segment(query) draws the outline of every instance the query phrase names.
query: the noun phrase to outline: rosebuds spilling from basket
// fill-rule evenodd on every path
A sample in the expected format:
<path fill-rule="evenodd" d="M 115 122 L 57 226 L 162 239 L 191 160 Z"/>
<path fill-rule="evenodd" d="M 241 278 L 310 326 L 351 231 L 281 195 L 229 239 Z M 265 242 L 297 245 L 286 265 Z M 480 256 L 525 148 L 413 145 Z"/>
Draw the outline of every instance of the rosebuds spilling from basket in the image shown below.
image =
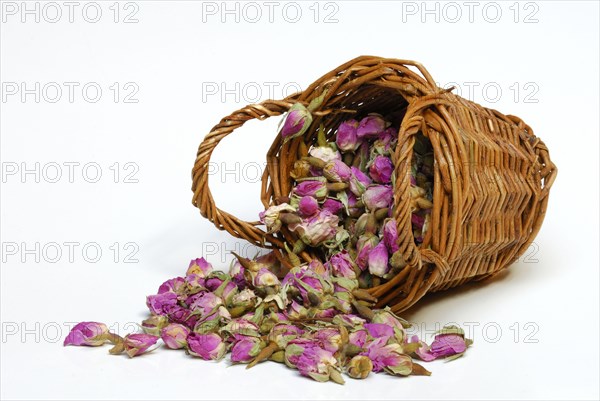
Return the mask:
<path fill-rule="evenodd" d="M 231 361 L 251 367 L 266 360 L 282 363 L 317 381 L 331 381 L 344 384 L 343 374 L 362 380 L 372 372 L 385 372 L 395 376 L 430 375 L 429 371 L 413 360 L 431 361 L 438 358 L 460 357 L 471 343 L 460 328 L 452 326 L 438 332 L 432 344 L 428 346 L 416 336 L 407 334 L 410 324 L 387 309 L 373 310 L 376 299 L 365 290 L 395 275 L 405 264 L 398 247 L 396 224 L 390 216 L 393 205 L 392 187 L 394 168 L 390 155 L 397 141 L 397 129 L 379 115 L 371 114 L 358 121 L 348 120 L 341 123 L 334 142 L 328 142 L 323 132 L 319 134 L 317 143 L 296 163 L 291 174 L 295 183 L 290 195 L 259 215 L 271 234 L 283 229 L 295 233 L 299 239 L 284 256 L 279 249 L 251 260 L 238 256 L 228 273 L 213 270 L 212 265 L 202 258 L 192 260 L 185 276 L 168 280 L 159 287 L 158 294 L 147 296 L 147 305 L 152 315 L 141 323 L 143 333 L 121 336 L 109 332 L 106 325 L 92 322 L 79 323 L 71 332 L 63 344 L 94 346 L 112 343 L 111 354 L 127 353 L 131 358 L 154 350 L 159 339 L 170 349 L 186 349 L 189 355 L 207 360 L 220 360 L 229 352 Z M 432 146 L 423 135 L 418 135 L 410 177 L 413 233 L 416 242 L 421 243 L 426 235 L 432 204 Z M 281 131 L 285 138 L 301 135 L 312 120 L 310 111 L 299 104 L 290 109 Z M 324 255 L 325 264 L 316 258 L 304 264 L 296 254 L 307 248 Z"/>
<path fill-rule="evenodd" d="M 414 360 L 430 361 L 440 358 L 455 358 L 462 355 L 471 342 L 458 327 L 447 327 L 437 333 L 432 344 L 428 345 L 406 331 L 411 325 L 387 309 L 371 310 L 372 298 L 359 287 L 358 280 L 317 262 L 301 265 L 288 270 L 281 264 L 282 256 L 275 251 L 253 259 L 238 257 L 228 273 L 217 271 L 203 258 L 192 260 L 185 276 L 168 280 L 159 287 L 157 294 L 148 296 L 146 304 L 152 315 L 140 324 L 143 333 L 130 334 L 124 337 L 111 333 L 105 323 L 83 322 L 75 326 L 64 341 L 64 345 L 97 346 L 112 342 L 111 355 L 125 353 L 132 358 L 154 351 L 161 339 L 167 349 L 184 349 L 189 355 L 206 360 L 220 360 L 229 352 L 231 362 L 251 367 L 262 361 L 270 360 L 284 364 L 317 381 L 331 381 L 344 384 L 343 374 L 362 380 L 372 373 L 384 372 L 395 376 L 430 375 L 429 371 Z"/>

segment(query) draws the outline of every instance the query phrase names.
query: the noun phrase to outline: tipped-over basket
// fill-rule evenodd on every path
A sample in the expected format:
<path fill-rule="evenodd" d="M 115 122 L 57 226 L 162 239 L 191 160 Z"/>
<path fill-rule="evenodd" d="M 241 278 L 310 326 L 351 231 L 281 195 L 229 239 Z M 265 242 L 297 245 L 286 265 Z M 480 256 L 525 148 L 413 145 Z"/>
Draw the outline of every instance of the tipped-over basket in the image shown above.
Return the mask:
<path fill-rule="evenodd" d="M 359 119 L 374 111 L 400 127 L 397 145 L 392 155 L 395 171 L 393 216 L 397 224 L 399 244 L 406 266 L 390 280 L 369 290 L 379 301 L 379 306 L 389 305 L 395 313 L 410 307 L 428 292 L 446 289 L 474 280 L 486 278 L 507 267 L 526 250 L 540 229 L 547 207 L 549 191 L 556 177 L 557 169 L 550 159 L 547 147 L 520 118 L 486 108 L 438 87 L 426 69 L 418 62 L 361 55 L 322 76 L 304 91 L 279 100 L 267 100 L 259 104 L 251 104 L 222 119 L 204 139 L 199 148 L 193 171 L 193 204 L 218 228 L 261 247 L 283 249 L 286 242 L 292 248 L 298 237 L 285 229 L 275 234 L 269 234 L 260 228 L 260 222 L 245 222 L 216 207 L 209 186 L 209 163 L 212 152 L 222 139 L 251 119 L 264 119 L 285 114 L 294 103 L 308 104 L 326 91 L 323 101 L 313 114 L 312 124 L 303 135 L 284 142 L 278 134 L 267 154 L 267 167 L 262 178 L 261 200 L 265 208 L 289 196 L 293 183 L 290 173 L 301 152 L 316 142 L 319 126 L 323 124 L 328 137 L 332 137 L 340 123 L 349 118 Z M 409 201 L 411 159 L 416 133 L 423 133 L 431 142 L 434 154 L 433 206 L 429 230 L 422 244 L 416 245 L 413 234 Z M 308 250 L 299 255 L 306 261 L 319 256 Z"/>

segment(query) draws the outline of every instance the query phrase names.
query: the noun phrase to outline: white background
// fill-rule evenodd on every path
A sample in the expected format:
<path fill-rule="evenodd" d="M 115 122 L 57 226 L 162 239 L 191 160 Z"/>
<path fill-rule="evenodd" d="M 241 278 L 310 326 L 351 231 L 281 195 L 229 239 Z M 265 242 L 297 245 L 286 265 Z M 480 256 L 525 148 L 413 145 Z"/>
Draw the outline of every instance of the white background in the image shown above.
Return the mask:
<path fill-rule="evenodd" d="M 2 265 L 1 272 L 1 395 L 3 399 L 266 399 L 295 398 L 410 399 L 521 399 L 598 398 L 598 188 L 598 47 L 598 2 L 477 2 L 470 17 L 466 3 L 366 2 L 298 3 L 302 14 L 296 23 L 295 6 L 277 3 L 271 17 L 266 3 L 227 3 L 233 14 L 225 14 L 223 3 L 140 1 L 114 6 L 112 1 L 98 3 L 103 15 L 94 24 L 95 7 L 79 1 L 69 22 L 69 7 L 58 1 L 62 16 L 57 22 L 55 5 L 27 2 L 33 14 L 24 14 L 22 2 L 2 2 L 1 53 L 1 151 L 2 169 L 1 216 Z M 340 64 L 361 54 L 419 60 L 442 86 L 455 85 L 460 93 L 486 106 L 522 117 L 546 143 L 559 170 L 544 225 L 534 245 L 507 273 L 489 281 L 431 296 L 403 315 L 417 324 L 428 338 L 437 325 L 453 322 L 468 326 L 475 343 L 464 359 L 428 364 L 432 377 L 394 378 L 383 374 L 341 385 L 316 383 L 274 363 L 263 364 L 249 371 L 223 363 L 213 364 L 165 350 L 134 359 L 108 356 L 106 347 L 95 349 L 62 348 L 70 324 L 84 320 L 102 321 L 125 334 L 146 316 L 145 297 L 166 279 L 184 273 L 189 259 L 204 255 L 220 268 L 228 267 L 230 249 L 251 256 L 256 250 L 212 227 L 191 204 L 191 170 L 199 142 L 222 117 L 246 104 L 271 97 L 280 98 Z M 252 221 L 260 210 L 258 172 L 279 121 L 251 122 L 223 142 L 215 153 L 211 188 L 220 207 Z M 93 88 L 83 96 L 82 87 L 89 83 L 102 89 L 102 95 L 92 104 Z M 66 82 L 76 82 L 71 103 Z M 34 91 L 21 98 L 21 82 Z M 57 95 L 53 82 L 62 87 L 62 96 L 53 103 Z M 61 166 L 62 177 L 55 184 L 56 165 Z M 21 174 L 24 167 L 35 171 L 37 162 L 39 173 Z M 35 82 L 40 83 L 39 102 L 35 99 Z M 75 163 L 72 181 L 66 163 Z M 96 166 L 103 175 L 94 184 Z M 75 242 L 71 258 L 68 242 Z"/>

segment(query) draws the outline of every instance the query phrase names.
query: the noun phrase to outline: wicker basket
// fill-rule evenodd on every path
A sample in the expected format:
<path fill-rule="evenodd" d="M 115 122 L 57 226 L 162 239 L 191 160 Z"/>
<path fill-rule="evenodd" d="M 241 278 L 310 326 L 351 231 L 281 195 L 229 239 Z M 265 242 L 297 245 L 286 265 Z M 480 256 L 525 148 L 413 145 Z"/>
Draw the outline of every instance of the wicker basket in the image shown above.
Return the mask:
<path fill-rule="evenodd" d="M 324 102 L 313 115 L 314 119 L 308 131 L 302 136 L 284 143 L 278 134 L 267 154 L 267 167 L 262 178 L 261 200 L 265 208 L 290 194 L 293 182 L 289 175 L 294 163 L 316 139 L 318 126 L 323 123 L 329 136 L 336 134 L 334 130 L 344 119 L 361 117 L 371 112 L 380 113 L 387 119 L 400 125 L 398 144 L 392 156 L 395 168 L 393 216 L 397 222 L 400 248 L 407 264 L 394 278 L 370 290 L 379 300 L 379 306 L 389 305 L 395 313 L 410 307 L 428 292 L 447 289 L 469 281 L 489 277 L 512 263 L 526 250 L 540 229 L 547 207 L 549 190 L 556 177 L 557 169 L 550 159 L 547 147 L 520 118 L 483 107 L 436 86 L 432 77 L 422 65 L 413 61 L 362 56 L 348 62 L 321 77 L 304 91 L 280 100 L 270 100 L 247 106 L 222 119 L 205 138 L 199 147 L 193 171 L 193 204 L 218 228 L 260 246 L 282 249 L 285 242 L 293 244 L 297 238 L 287 230 L 271 236 L 262 230 L 259 222 L 245 222 L 216 207 L 208 185 L 208 165 L 212 152 L 222 139 L 251 119 L 264 119 L 284 114 L 295 102 L 307 103 L 327 90 Z M 434 186 L 432 220 L 423 244 L 417 246 L 414 241 L 409 204 L 409 173 L 415 136 L 419 131 L 428 137 L 434 148 Z M 317 256 L 306 251 L 300 256 L 307 261 Z"/>

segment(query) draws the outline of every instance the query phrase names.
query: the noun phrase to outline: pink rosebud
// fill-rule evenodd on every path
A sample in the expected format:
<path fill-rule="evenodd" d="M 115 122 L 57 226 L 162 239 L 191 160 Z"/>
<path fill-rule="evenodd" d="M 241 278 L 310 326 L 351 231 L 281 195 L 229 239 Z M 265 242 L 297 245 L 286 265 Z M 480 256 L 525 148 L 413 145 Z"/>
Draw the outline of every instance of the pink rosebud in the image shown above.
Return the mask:
<path fill-rule="evenodd" d="M 187 271 L 185 276 L 193 274 L 197 275 L 201 277 L 206 277 L 211 273 L 213 269 L 212 265 L 208 262 L 202 257 L 202 258 L 193 259 L 190 263 Z"/>
<path fill-rule="evenodd" d="M 332 199 L 326 199 L 322 205 L 322 209 L 325 210 L 329 211 L 331 214 L 336 215 L 343 209 L 343 204 L 339 201 Z"/>
<path fill-rule="evenodd" d="M 69 345 L 80 346 L 102 346 L 107 340 L 106 336 L 108 333 L 108 329 L 105 324 L 96 322 L 81 322 L 73 327 L 65 339 L 63 345 L 65 346 Z"/>
<path fill-rule="evenodd" d="M 377 209 L 383 208 L 387 208 L 391 205 L 393 198 L 393 192 L 391 186 L 381 185 L 372 185 L 365 191 L 362 197 L 363 202 L 369 211 L 373 211 Z"/>
<path fill-rule="evenodd" d="M 308 219 L 304 219 L 301 224 L 293 224 L 289 225 L 289 230 L 296 232 L 304 243 L 310 246 L 317 246 L 326 241 L 335 237 L 339 221 L 339 217 L 326 210 L 322 210 L 319 214 Z"/>
<path fill-rule="evenodd" d="M 368 256 L 368 264 L 370 273 L 376 276 L 382 277 L 387 273 L 388 269 L 388 265 L 389 257 L 388 252 L 383 241 L 381 241 L 376 247 L 372 249 Z"/>
<path fill-rule="evenodd" d="M 391 127 L 386 129 L 372 145 L 372 149 L 374 153 L 382 155 L 388 156 L 392 153 L 397 142 L 398 132 L 395 128 Z"/>
<path fill-rule="evenodd" d="M 185 279 L 182 277 L 177 277 L 166 281 L 160 286 L 158 290 L 158 294 L 160 294 L 168 292 L 172 292 L 177 294 L 181 294 L 185 289 Z"/>
<path fill-rule="evenodd" d="M 319 210 L 319 205 L 317 200 L 312 196 L 305 196 L 300 199 L 298 206 L 298 210 L 301 217 L 310 217 L 315 215 Z"/>
<path fill-rule="evenodd" d="M 245 363 L 249 362 L 256 357 L 262 348 L 261 341 L 259 338 L 251 336 L 237 335 L 235 338 L 231 352 L 231 361 L 235 363 Z"/>
<path fill-rule="evenodd" d="M 358 199 L 356 195 L 352 192 L 346 192 L 348 199 L 348 213 L 350 217 L 354 217 L 355 218 L 359 217 L 362 213 L 363 212 L 363 208 L 358 204 Z"/>
<path fill-rule="evenodd" d="M 256 275 L 253 283 L 255 287 L 259 288 L 268 287 L 273 287 L 281 284 L 276 275 L 266 268 L 261 268 Z"/>
<path fill-rule="evenodd" d="M 365 323 L 364 327 L 372 338 L 384 338 L 388 339 L 394 336 L 394 331 L 393 327 L 383 323 Z"/>
<path fill-rule="evenodd" d="M 193 312 L 198 312 L 201 317 L 207 316 L 213 312 L 219 306 L 223 304 L 222 299 L 218 296 L 211 292 L 202 292 L 189 297 L 186 302 L 189 306 L 189 309 Z"/>
<path fill-rule="evenodd" d="M 226 346 L 222 339 L 218 334 L 214 333 L 200 334 L 201 333 L 192 332 L 188 337 L 187 341 L 188 343 L 188 350 L 190 354 L 206 360 L 217 360 L 222 358 L 226 351 Z"/>
<path fill-rule="evenodd" d="M 366 234 L 358 238 L 357 244 L 357 255 L 356 262 L 359 267 L 363 271 L 367 269 L 368 265 L 368 261 L 369 255 L 374 248 L 378 245 L 379 239 L 375 236 L 371 234 Z"/>
<path fill-rule="evenodd" d="M 170 292 L 165 292 L 155 295 L 150 295 L 146 297 L 146 304 L 152 314 L 157 315 L 161 315 L 165 314 L 164 310 L 165 306 L 172 305 L 176 305 L 178 300 L 177 294 Z"/>
<path fill-rule="evenodd" d="M 369 172 L 374 181 L 381 184 L 390 184 L 393 171 L 393 165 L 391 161 L 388 157 L 382 156 L 376 156 L 373 161 L 369 168 Z"/>
<path fill-rule="evenodd" d="M 440 334 L 435 337 L 434 341 L 429 348 L 425 345 L 418 349 L 417 349 L 416 353 L 419 357 L 421 359 L 425 361 L 430 361 L 435 359 L 442 358 L 462 353 L 466 351 L 467 345 L 463 336 L 456 334 Z"/>
<path fill-rule="evenodd" d="M 378 338 L 368 343 L 366 351 L 360 354 L 369 357 L 373 364 L 373 372 L 379 372 L 385 369 L 395 374 L 408 375 L 412 372 L 412 359 L 408 356 L 403 354 L 401 345 L 396 343 L 387 344 L 387 338 L 384 337 Z"/>
<path fill-rule="evenodd" d="M 323 381 L 329 379 L 330 367 L 334 367 L 336 365 L 337 361 L 332 353 L 317 346 L 305 348 L 302 354 L 298 359 L 296 365 L 297 369 L 302 375 Z"/>
<path fill-rule="evenodd" d="M 284 358 L 286 365 L 292 368 L 296 368 L 296 366 L 300 357 L 303 353 L 306 348 L 315 347 L 319 347 L 313 339 L 305 338 L 296 338 L 289 341 L 286 345 L 285 350 L 285 354 Z"/>
<path fill-rule="evenodd" d="M 281 136 L 285 139 L 290 139 L 302 135 L 308 128 L 312 122 L 312 116 L 309 110 L 303 105 L 299 103 L 295 103 L 289 110 L 281 130 Z"/>
<path fill-rule="evenodd" d="M 184 348 L 187 344 L 187 338 L 190 333 L 190 329 L 181 324 L 173 323 L 167 326 L 161 330 L 161 338 L 167 347 L 173 349 L 177 349 Z"/>
<path fill-rule="evenodd" d="M 372 319 L 372 323 L 382 323 L 395 329 L 401 331 L 399 332 L 404 333 L 404 328 L 402 322 L 408 323 L 401 319 L 390 311 L 386 309 L 382 309 L 375 312 L 374 316 Z"/>
<path fill-rule="evenodd" d="M 351 169 L 352 175 L 349 182 L 350 186 L 350 190 L 353 194 L 357 196 L 361 196 L 365 191 L 368 186 L 372 183 L 371 179 L 364 173 L 359 169 L 353 166 Z"/>
<path fill-rule="evenodd" d="M 157 336 L 146 334 L 128 334 L 124 339 L 123 343 L 125 352 L 127 353 L 129 357 L 133 357 L 138 356 L 147 352 L 150 347 L 154 345 L 158 341 L 159 337 Z"/>
<path fill-rule="evenodd" d="M 351 279 L 356 279 L 356 273 L 354 269 L 354 264 L 349 254 L 346 250 L 337 253 L 331 257 L 329 263 L 331 270 L 333 276 L 338 277 L 343 277 Z"/>
<path fill-rule="evenodd" d="M 396 223 L 394 219 L 387 219 L 383 226 L 383 236 L 384 242 L 390 254 L 392 254 L 399 250 L 398 240 L 398 236 Z"/>
<path fill-rule="evenodd" d="M 359 123 L 357 130 L 357 136 L 359 139 L 366 138 L 375 138 L 381 134 L 386 128 L 386 123 L 380 115 L 375 114 L 371 114 L 366 117 L 362 119 Z"/>
<path fill-rule="evenodd" d="M 169 305 L 165 306 L 164 310 L 169 319 L 170 322 L 182 324 L 190 328 L 194 328 L 199 318 L 198 315 L 193 315 L 190 310 L 184 308 L 178 305 Z"/>
<path fill-rule="evenodd" d="M 325 164 L 323 170 L 323 174 L 329 181 L 336 182 L 348 182 L 352 175 L 352 171 L 350 167 L 346 165 L 343 161 L 339 160 L 333 160 Z"/>
<path fill-rule="evenodd" d="M 333 328 L 321 328 L 323 329 L 316 330 L 313 334 L 313 338 L 318 341 L 318 342 L 322 348 L 332 353 L 334 353 L 341 349 L 343 345 L 343 341 L 342 336 L 339 329 Z"/>
<path fill-rule="evenodd" d="M 355 120 L 348 120 L 341 123 L 338 129 L 336 136 L 336 144 L 339 149 L 344 152 L 352 152 L 356 150 L 360 144 L 357 134 L 358 122 Z"/>
<path fill-rule="evenodd" d="M 319 199 L 323 199 L 327 194 L 328 190 L 325 182 L 318 180 L 308 180 L 300 183 L 294 188 L 294 194 L 300 197 L 310 196 Z"/>
<path fill-rule="evenodd" d="M 232 301 L 234 296 L 238 293 L 238 285 L 233 281 L 228 281 L 222 289 L 221 297 L 226 305 L 230 305 Z"/>

